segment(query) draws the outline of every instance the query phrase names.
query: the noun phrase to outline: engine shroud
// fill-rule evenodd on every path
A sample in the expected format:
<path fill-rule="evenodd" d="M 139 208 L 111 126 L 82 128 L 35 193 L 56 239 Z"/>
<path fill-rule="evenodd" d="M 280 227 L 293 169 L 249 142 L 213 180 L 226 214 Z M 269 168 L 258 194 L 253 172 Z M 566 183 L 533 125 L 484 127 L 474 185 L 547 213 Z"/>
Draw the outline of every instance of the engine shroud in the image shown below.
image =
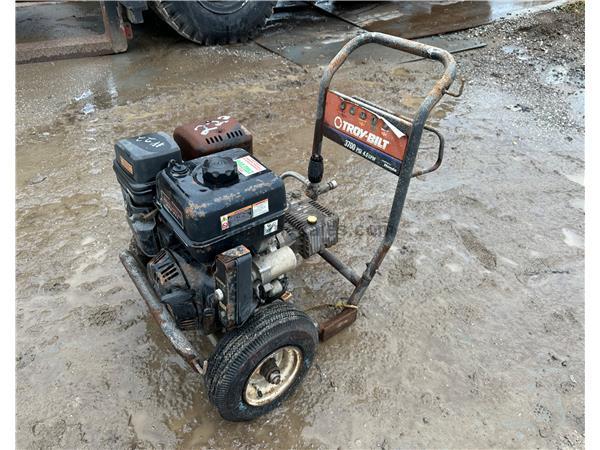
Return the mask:
<path fill-rule="evenodd" d="M 173 231 L 177 238 L 193 255 L 199 262 L 212 261 L 217 254 L 242 244 L 254 251 L 258 250 L 258 245 L 267 238 L 283 230 L 285 213 L 287 206 L 284 181 L 243 149 L 230 149 L 208 156 L 181 163 L 172 163 L 157 175 L 156 204 L 161 217 Z"/>

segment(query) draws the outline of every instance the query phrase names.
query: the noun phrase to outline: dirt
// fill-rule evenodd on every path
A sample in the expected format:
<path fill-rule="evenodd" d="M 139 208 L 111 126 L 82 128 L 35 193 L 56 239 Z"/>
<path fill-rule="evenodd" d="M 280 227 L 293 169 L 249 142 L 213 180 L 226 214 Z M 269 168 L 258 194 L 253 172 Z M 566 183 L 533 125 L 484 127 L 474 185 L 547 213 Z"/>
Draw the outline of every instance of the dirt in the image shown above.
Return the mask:
<path fill-rule="evenodd" d="M 130 240 L 119 190 L 111 165 L 115 140 L 149 131 L 168 131 L 195 118 L 230 113 L 254 132 L 256 156 L 278 173 L 286 169 L 306 171 L 320 67 L 298 67 L 252 44 L 202 49 L 171 35 L 149 35 L 122 55 L 17 66 L 17 361 L 17 448 L 371 448 L 458 447 L 547 448 L 584 447 L 584 116 L 584 20 L 582 8 L 572 7 L 521 16 L 446 37 L 450 40 L 474 34 L 489 43 L 485 49 L 456 54 L 460 74 L 467 79 L 462 98 L 445 97 L 431 119 L 447 137 L 446 159 L 440 170 L 412 181 L 398 237 L 368 291 L 355 324 L 319 348 L 316 363 L 300 388 L 280 409 L 253 423 L 225 423 L 207 400 L 203 382 L 175 355 L 151 318 L 116 257 Z M 360 272 L 383 233 L 395 183 L 395 177 L 330 143 L 324 147 L 326 178 L 335 178 L 341 186 L 322 199 L 342 217 L 344 234 L 334 250 Z M 391 61 L 372 60 L 344 66 L 334 84 L 340 91 L 363 96 L 395 110 L 411 110 L 435 79 L 439 67 L 425 61 L 398 65 Z M 309 260 L 292 277 L 295 300 L 299 306 L 335 301 L 349 292 L 349 284 L 322 262 Z M 431 140 L 427 141 L 417 164 L 423 166 L 436 157 Z"/>

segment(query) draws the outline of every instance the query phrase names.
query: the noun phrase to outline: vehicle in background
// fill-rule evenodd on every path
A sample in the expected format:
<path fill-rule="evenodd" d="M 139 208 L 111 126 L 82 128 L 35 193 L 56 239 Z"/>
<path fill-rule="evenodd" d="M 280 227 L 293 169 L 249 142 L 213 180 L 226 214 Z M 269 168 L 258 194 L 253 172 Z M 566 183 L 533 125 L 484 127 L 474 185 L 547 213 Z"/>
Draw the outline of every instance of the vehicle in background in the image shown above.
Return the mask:
<path fill-rule="evenodd" d="M 247 41 L 258 33 L 272 13 L 276 2 L 266 1 L 200 1 L 191 2 L 171 1 L 161 1 L 149 2 L 150 7 L 168 24 L 183 37 L 192 41 L 203 45 L 226 44 Z M 140 3 L 138 2 L 123 2 L 127 3 Z"/>

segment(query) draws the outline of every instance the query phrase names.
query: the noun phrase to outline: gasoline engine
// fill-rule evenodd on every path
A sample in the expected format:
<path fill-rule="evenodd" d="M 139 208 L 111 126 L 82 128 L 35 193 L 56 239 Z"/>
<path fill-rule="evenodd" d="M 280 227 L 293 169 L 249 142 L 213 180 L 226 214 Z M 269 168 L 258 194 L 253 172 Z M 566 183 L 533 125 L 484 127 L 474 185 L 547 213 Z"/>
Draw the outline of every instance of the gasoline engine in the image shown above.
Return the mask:
<path fill-rule="evenodd" d="M 115 146 L 116 157 L 113 166 L 122 191 L 137 258 L 144 264 L 152 287 L 181 330 L 197 330 L 206 335 L 221 331 L 228 331 L 244 324 L 259 306 L 287 296 L 288 273 L 295 268 L 301 258 L 308 258 L 337 242 L 338 218 L 334 213 L 310 199 L 296 200 L 287 197 L 283 179 L 275 174 L 252 154 L 252 137 L 248 130 L 231 117 L 222 116 L 214 120 L 196 122 L 176 128 L 173 137 L 163 132 L 147 134 L 118 141 Z"/>

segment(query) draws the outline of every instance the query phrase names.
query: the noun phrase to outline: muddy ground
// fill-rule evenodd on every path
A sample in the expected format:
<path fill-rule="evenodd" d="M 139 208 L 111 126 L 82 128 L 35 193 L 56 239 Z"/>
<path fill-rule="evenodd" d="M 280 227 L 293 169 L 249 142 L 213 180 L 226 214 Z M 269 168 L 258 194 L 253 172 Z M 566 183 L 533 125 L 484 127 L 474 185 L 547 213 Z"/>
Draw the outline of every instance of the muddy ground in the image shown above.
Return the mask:
<path fill-rule="evenodd" d="M 115 140 L 148 131 L 168 130 L 195 118 L 231 112 L 254 132 L 256 156 L 277 172 L 289 169 L 304 171 L 310 148 L 319 67 L 299 67 L 252 44 L 220 48 L 199 48 L 167 33 L 151 34 L 122 55 L 17 66 L 17 360 L 17 448 L 396 448 L 425 447 L 582 448 L 584 444 L 584 120 L 584 8 L 572 6 L 503 21 L 448 36 L 448 40 L 476 36 L 489 44 L 486 48 L 456 55 L 460 73 L 468 80 L 462 99 L 445 98 L 431 120 L 447 135 L 447 157 L 440 171 L 412 181 L 399 236 L 367 294 L 357 323 L 320 347 L 315 364 L 300 389 L 280 410 L 252 423 L 225 423 L 207 401 L 202 380 L 184 367 L 152 321 L 116 256 L 129 239 L 120 192 L 111 167 Z M 384 226 L 396 178 L 330 143 L 325 148 L 327 177 L 335 178 L 341 186 L 322 200 L 341 214 L 345 231 L 336 251 L 361 271 Z M 349 63 L 334 84 L 343 92 L 365 96 L 395 110 L 411 110 L 439 70 L 433 63 L 361 60 Z M 322 262 L 310 260 L 293 275 L 294 299 L 300 306 L 333 301 L 350 290 L 348 284 Z M 435 156 L 430 144 L 421 155 L 421 167 Z"/>

